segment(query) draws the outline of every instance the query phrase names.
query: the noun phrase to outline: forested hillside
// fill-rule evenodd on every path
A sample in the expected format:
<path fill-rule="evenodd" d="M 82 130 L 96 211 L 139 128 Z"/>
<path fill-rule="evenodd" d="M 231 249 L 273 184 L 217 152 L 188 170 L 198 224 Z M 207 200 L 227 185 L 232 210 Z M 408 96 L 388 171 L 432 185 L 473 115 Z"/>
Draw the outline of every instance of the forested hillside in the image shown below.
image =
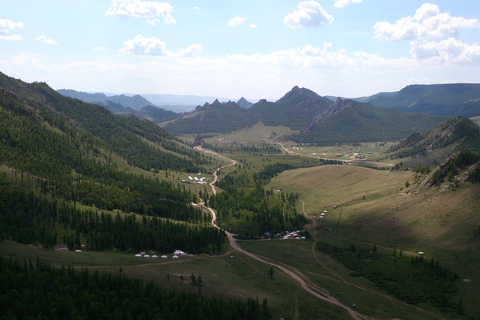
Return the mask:
<path fill-rule="evenodd" d="M 461 117 L 454 117 L 446 120 L 431 130 L 425 133 L 415 133 L 399 143 L 391 147 L 389 151 L 391 158 L 396 158 L 413 157 L 419 155 L 427 156 L 427 154 L 432 152 L 437 149 L 443 149 L 448 148 L 450 152 L 444 152 L 445 156 L 448 156 L 455 152 L 465 149 L 476 152 L 480 152 L 480 131 L 479 127 L 467 118 Z"/>
<path fill-rule="evenodd" d="M 24 243 L 39 241 L 47 248 L 59 243 L 67 243 L 70 249 L 75 249 L 81 244 L 87 244 L 87 249 L 100 250 L 116 247 L 129 250 L 150 249 L 169 251 L 179 247 L 189 248 L 190 252 L 203 252 L 216 250 L 223 241 L 224 234 L 207 223 L 208 217 L 189 203 L 196 200 L 196 195 L 182 187 L 165 182 L 157 178 L 132 172 L 135 167 L 148 171 L 173 170 L 196 172 L 206 170 L 201 166 L 211 162 L 193 150 L 177 141 L 168 133 L 149 122 L 129 117 L 116 116 L 101 107 L 61 96 L 43 83 L 28 84 L 0 75 L 0 82 L 0 196 L 0 236 Z M 187 235 L 194 244 L 186 244 L 184 239 Z M 113 219 L 111 211 L 119 212 Z"/>
<path fill-rule="evenodd" d="M 307 126 L 311 123 L 312 119 L 320 114 L 333 104 L 331 101 L 318 95 L 314 92 L 305 88 L 300 88 L 296 86 L 275 103 L 263 100 L 252 106 L 249 110 L 254 116 L 268 126 L 285 126 L 295 130 L 299 130 Z"/>
<path fill-rule="evenodd" d="M 152 282 L 147 282 L 109 273 L 89 272 L 87 268 L 77 272 L 72 266 L 55 267 L 38 260 L 20 261 L 0 257 L 0 276 L 2 280 L 0 284 L 0 319 L 70 319 L 74 320 L 89 319 L 135 319 L 202 320 L 223 319 L 242 320 L 271 319 L 265 299 L 261 307 L 259 301 L 250 298 L 245 300 L 235 300 L 208 297 L 187 292 L 166 291 L 161 289 Z"/>
<path fill-rule="evenodd" d="M 216 99 L 212 104 L 207 103 L 203 106 L 198 106 L 193 113 L 169 123 L 164 128 L 173 134 L 199 134 L 216 132 L 223 133 L 230 132 L 252 126 L 257 122 L 249 112 L 250 109 L 243 108 L 233 102 L 221 103 Z"/>
<path fill-rule="evenodd" d="M 346 100 L 338 99 L 333 105 L 313 120 L 309 126 L 299 132 L 287 136 L 286 138 L 297 142 L 316 143 L 335 143 L 369 141 L 389 141 L 406 137 L 413 132 L 421 130 L 427 130 L 432 128 L 444 119 L 442 116 L 436 116 L 417 114 L 412 114 L 399 111 L 395 109 L 375 107 L 369 104 L 362 103 L 351 100 Z"/>

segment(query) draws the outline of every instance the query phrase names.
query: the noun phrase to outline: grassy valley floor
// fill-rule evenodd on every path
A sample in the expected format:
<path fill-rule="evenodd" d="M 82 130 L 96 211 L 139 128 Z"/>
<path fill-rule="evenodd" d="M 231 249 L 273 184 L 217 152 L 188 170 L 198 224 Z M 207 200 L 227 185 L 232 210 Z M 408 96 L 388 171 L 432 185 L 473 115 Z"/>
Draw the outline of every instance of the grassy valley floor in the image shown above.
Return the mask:
<path fill-rule="evenodd" d="M 417 255 L 421 251 L 425 253 L 424 258 L 438 260 L 441 264 L 459 275 L 460 279 L 457 283 L 459 290 L 453 295 L 456 301 L 462 300 L 467 314 L 471 315 L 480 314 L 480 290 L 474 281 L 480 281 L 480 259 L 478 255 L 480 248 L 480 215 L 480 186 L 467 183 L 458 188 L 443 190 L 437 187 L 422 189 L 415 183 L 414 174 L 410 171 L 394 172 L 349 166 L 322 166 L 322 167 L 298 169 L 282 173 L 270 183 L 270 187 L 275 189 L 284 188 L 285 192 L 295 192 L 301 194 L 300 199 L 305 202 L 305 212 L 317 222 L 315 232 L 317 238 L 342 247 L 347 247 L 353 244 L 370 250 L 375 244 L 381 251 L 390 252 L 402 250 L 404 255 Z M 319 214 L 328 210 L 324 219 L 320 220 Z M 405 181 L 409 181 L 409 188 L 406 187 Z"/>

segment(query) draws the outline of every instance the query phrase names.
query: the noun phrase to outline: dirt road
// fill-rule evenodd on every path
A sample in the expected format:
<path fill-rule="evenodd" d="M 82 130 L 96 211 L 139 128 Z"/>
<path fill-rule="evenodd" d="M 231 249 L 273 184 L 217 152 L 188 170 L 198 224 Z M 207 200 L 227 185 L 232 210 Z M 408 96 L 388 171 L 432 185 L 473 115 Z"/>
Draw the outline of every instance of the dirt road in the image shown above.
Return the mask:
<path fill-rule="evenodd" d="M 280 270 L 297 282 L 306 291 L 312 295 L 320 299 L 335 305 L 345 310 L 351 315 L 353 319 L 360 320 L 369 320 L 374 318 L 363 315 L 346 305 L 342 303 L 328 292 L 328 291 L 308 281 L 303 280 L 307 278 L 299 271 L 291 267 L 285 267 L 277 262 L 271 260 L 264 257 L 244 250 L 238 244 L 231 233 L 225 231 L 230 245 L 233 250 L 238 252 L 242 252 L 249 257 L 267 265 L 274 267 Z M 223 156 L 216 154 L 220 157 L 228 161 L 232 161 L 232 163 L 228 165 L 220 167 L 213 173 L 214 177 L 213 181 L 209 184 L 212 190 L 213 194 L 216 194 L 215 183 L 217 180 L 217 174 L 220 169 L 232 166 L 236 164 L 236 162 Z M 212 223 L 215 227 L 219 228 L 216 224 L 216 215 L 214 210 L 202 204 L 203 207 L 211 213 L 212 219 Z"/>
<path fill-rule="evenodd" d="M 216 195 L 216 191 L 215 184 L 217 180 L 217 175 L 220 170 L 224 168 L 230 167 L 236 165 L 237 162 L 236 161 L 225 157 L 219 154 L 212 151 L 210 153 L 215 155 L 227 161 L 231 161 L 231 163 L 227 165 L 223 166 L 221 166 L 214 171 L 213 174 L 214 178 L 213 179 L 209 184 L 212 190 L 212 192 L 215 196 Z M 200 145 L 199 147 L 195 147 L 196 150 L 205 151 Z"/>

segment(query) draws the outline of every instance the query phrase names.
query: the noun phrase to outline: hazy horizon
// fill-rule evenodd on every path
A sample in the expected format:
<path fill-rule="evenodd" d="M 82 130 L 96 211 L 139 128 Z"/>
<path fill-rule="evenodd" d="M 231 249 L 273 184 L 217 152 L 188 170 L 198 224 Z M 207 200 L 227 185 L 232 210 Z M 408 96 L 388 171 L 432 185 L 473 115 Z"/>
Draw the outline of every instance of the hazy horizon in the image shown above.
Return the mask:
<path fill-rule="evenodd" d="M 369 96 L 377 93 L 397 91 L 410 84 L 423 84 L 480 82 L 480 32 L 480 3 L 468 1 L 467 6 L 457 2 L 439 0 L 435 2 L 362 0 L 283 1 L 274 0 L 217 2 L 197 0 L 190 2 L 171 0 L 166 2 L 135 0 L 83 1 L 19 1 L 3 3 L 0 15 L 0 41 L 2 48 L 0 71 L 28 82 L 44 81 L 56 89 L 68 88 L 85 92 L 135 92 L 139 94 L 161 94 L 215 96 L 237 99 L 243 96 L 250 100 L 277 99 L 297 85 L 324 95 L 351 97 Z"/>

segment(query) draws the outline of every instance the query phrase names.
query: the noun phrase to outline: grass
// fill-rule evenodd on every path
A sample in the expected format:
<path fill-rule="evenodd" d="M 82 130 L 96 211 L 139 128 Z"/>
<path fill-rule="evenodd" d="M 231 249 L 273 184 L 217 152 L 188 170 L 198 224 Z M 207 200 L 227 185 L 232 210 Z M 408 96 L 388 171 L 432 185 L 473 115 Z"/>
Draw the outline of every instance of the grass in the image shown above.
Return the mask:
<path fill-rule="evenodd" d="M 245 298 L 250 297 L 262 301 L 265 297 L 275 317 L 293 318 L 296 308 L 301 304 L 301 319 L 309 319 L 309 315 L 316 314 L 319 308 L 328 318 L 349 319 L 345 312 L 341 311 L 329 304 L 318 300 L 307 294 L 294 282 L 283 273 L 276 271 L 272 279 L 268 275 L 268 267 L 240 253 L 227 253 L 220 256 L 202 256 L 186 257 L 175 260 L 136 258 L 133 253 L 128 253 L 115 251 L 107 252 L 70 252 L 48 251 L 29 245 L 23 245 L 9 241 L 2 241 L 0 245 L 1 255 L 35 260 L 37 257 L 44 261 L 59 266 L 63 264 L 81 268 L 88 268 L 92 271 L 119 273 L 121 267 L 121 272 L 127 276 L 147 280 L 152 280 L 162 288 L 183 291 L 200 292 L 204 295 L 222 296 L 226 298 Z M 193 273 L 197 279 L 201 275 L 203 284 L 201 288 L 191 284 L 190 277 Z M 182 275 L 184 280 L 179 279 Z M 298 301 L 295 302 L 295 295 Z"/>
<path fill-rule="evenodd" d="M 251 251 L 287 264 L 303 271 L 311 281 L 325 288 L 341 301 L 348 305 L 356 304 L 359 311 L 374 317 L 382 318 L 386 317 L 390 318 L 392 317 L 404 319 L 432 319 L 431 315 L 409 305 L 387 298 L 369 281 L 363 278 L 351 276 L 351 271 L 328 256 L 316 251 L 322 263 L 322 266 L 312 258 L 312 248 L 313 240 L 304 241 L 290 240 L 281 241 L 277 240 L 273 241 L 244 241 L 240 242 L 244 247 Z M 422 309 L 426 309 L 428 313 L 433 309 L 427 305 L 421 305 Z M 333 270 L 333 274 L 327 270 Z"/>
<path fill-rule="evenodd" d="M 283 187 L 285 192 L 295 192 L 301 194 L 300 199 L 305 201 L 307 214 L 318 218 L 318 214 L 325 210 L 329 211 L 325 219 L 318 224 L 331 228 L 331 232 L 317 231 L 319 236 L 331 243 L 339 245 L 354 243 L 357 245 L 363 243 L 371 248 L 374 243 L 389 250 L 403 250 L 404 254 L 413 254 L 424 250 L 427 259 L 433 258 L 463 278 L 480 279 L 480 234 L 478 230 L 480 223 L 480 197 L 480 186 L 467 183 L 453 191 L 449 189 L 443 192 L 440 188 L 419 189 L 414 180 L 413 172 L 390 172 L 350 166 L 324 166 L 313 168 L 306 168 L 283 172 L 268 185 L 274 188 Z M 463 299 L 467 315 L 480 314 L 480 289 L 471 283 L 461 282 L 455 299 Z M 407 180 L 412 184 L 409 188 L 404 188 Z M 338 208 L 332 209 L 335 204 Z"/>
<path fill-rule="evenodd" d="M 232 143 L 248 145 L 261 143 L 263 139 L 264 140 L 274 139 L 276 137 L 292 131 L 292 130 L 286 127 L 279 126 L 277 127 L 272 127 L 266 126 L 261 123 L 258 123 L 252 127 L 246 129 L 235 131 L 231 133 L 227 134 L 207 134 L 208 138 L 203 139 L 208 143 L 212 145 L 218 144 L 218 146 L 232 144 Z M 181 138 L 186 141 L 193 142 L 196 135 L 182 135 Z"/>

